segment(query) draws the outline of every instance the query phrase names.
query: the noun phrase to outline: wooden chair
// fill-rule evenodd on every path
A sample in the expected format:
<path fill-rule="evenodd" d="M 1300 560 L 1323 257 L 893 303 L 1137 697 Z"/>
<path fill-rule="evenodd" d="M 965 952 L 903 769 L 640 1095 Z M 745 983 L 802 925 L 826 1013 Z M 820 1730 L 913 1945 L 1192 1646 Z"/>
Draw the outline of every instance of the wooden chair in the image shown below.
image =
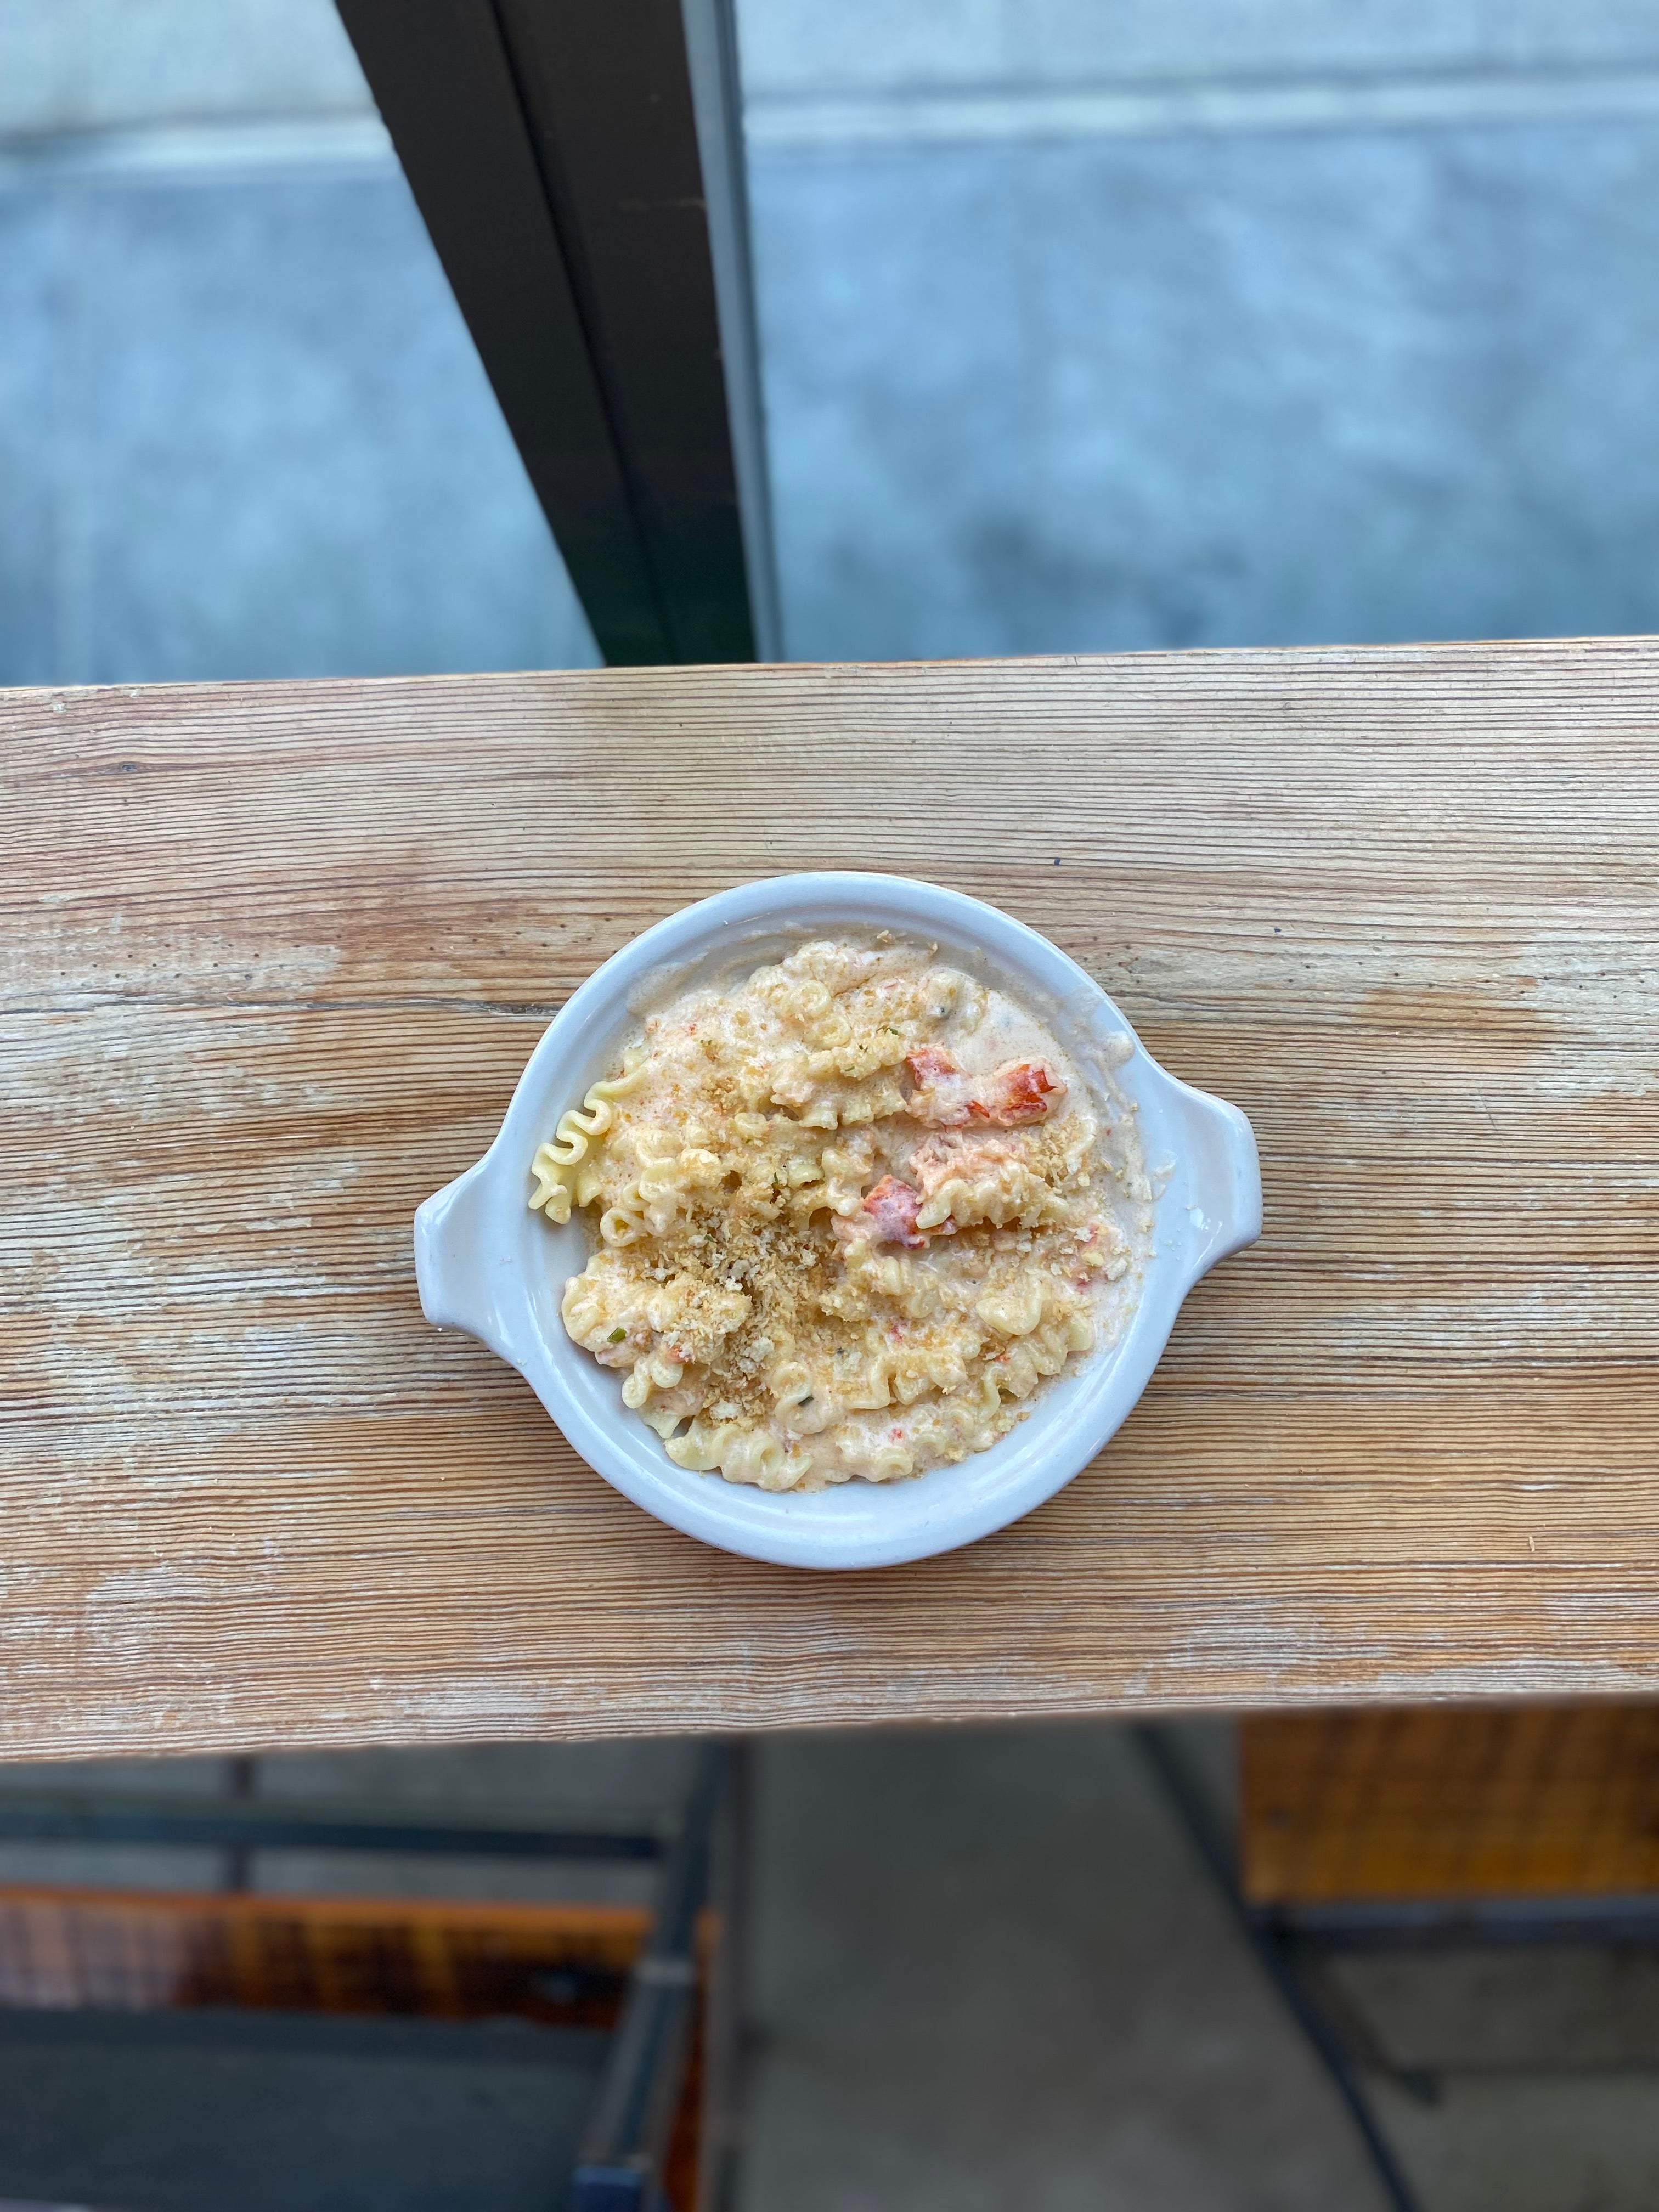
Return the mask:
<path fill-rule="evenodd" d="M 1245 1898 L 1261 1909 L 1425 1899 L 1457 1901 L 1632 1898 L 1659 1889 L 1659 1707 L 1610 1705 L 1354 1711 L 1249 1719 L 1242 1725 L 1240 1879 Z"/>
<path fill-rule="evenodd" d="M 1446 2065 L 1427 2068 L 1398 2061 L 1328 1971 L 1341 1954 L 1462 1949 L 1481 1945 L 1659 1944 L 1659 1708 L 1607 1705 L 1379 1709 L 1248 1718 L 1240 1726 L 1240 1809 L 1236 1850 L 1170 1738 L 1155 1729 L 1139 1732 L 1155 1769 L 1270 1974 L 1346 2098 L 1394 2204 L 1409 2212 L 1413 2195 L 1372 2116 L 1361 2077 L 1381 2072 L 1422 2100 L 1437 2099 Z"/>
<path fill-rule="evenodd" d="M 283 2159 L 315 2160 L 315 2202 L 349 2201 L 373 2179 L 377 2204 L 398 2201 L 397 2113 L 350 2087 L 351 2061 L 440 2059 L 538 2068 L 538 2137 L 547 2148 L 546 2202 L 585 2212 L 718 2212 L 730 2185 L 731 1926 L 736 1834 L 737 1755 L 707 1751 L 675 1834 L 424 1825 L 260 1804 L 163 1806 L 68 1799 L 0 1801 L 0 1826 L 15 1835 L 110 1834 L 165 1844 L 213 1839 L 241 1854 L 270 1844 L 568 1858 L 661 1856 L 654 1907 L 12 1887 L 0 1888 L 0 2039 L 12 2051 L 71 2049 L 72 2062 L 52 2078 L 66 2105 L 46 2142 L 24 2116 L 0 2114 L 0 2191 L 118 2202 L 139 2212 L 177 2212 L 209 2185 L 222 2200 L 254 2207 L 282 2193 L 269 2146 L 297 2111 L 312 2144 L 283 2142 Z M 94 2117 L 117 2077 L 130 2084 L 137 2052 L 147 2096 L 143 2145 L 113 2146 Z M 462 2100 L 445 2153 L 465 2167 L 469 2114 Z M 200 2055 L 209 2050 L 222 2111 L 205 2103 Z"/>

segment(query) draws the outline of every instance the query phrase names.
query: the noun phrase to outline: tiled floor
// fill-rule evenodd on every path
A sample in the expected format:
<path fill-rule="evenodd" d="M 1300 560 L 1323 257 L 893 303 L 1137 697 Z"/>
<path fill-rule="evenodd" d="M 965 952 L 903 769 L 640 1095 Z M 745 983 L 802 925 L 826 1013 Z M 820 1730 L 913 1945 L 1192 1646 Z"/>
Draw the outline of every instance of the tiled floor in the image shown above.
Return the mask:
<path fill-rule="evenodd" d="M 171 2212 L 349 2212 L 396 2204 L 402 2212 L 549 2212 L 560 2175 L 570 2172 L 605 2051 L 603 2034 L 578 2027 L 515 2033 L 511 2024 L 381 2018 L 328 2021 L 253 2012 L 216 2015 L 0 2014 L 0 2167 L 10 2191 L 0 2212 L 70 2212 L 60 2200 L 165 2208 Z"/>
<path fill-rule="evenodd" d="M 765 154 L 754 170 L 780 555 L 791 650 L 805 657 L 875 657 L 1649 629 L 1659 625 L 1659 124 L 1608 119 L 1394 132 L 1235 134 Z"/>
<path fill-rule="evenodd" d="M 781 1741 L 763 1753 L 760 1957 L 764 2027 L 745 2212 L 1370 2212 L 1385 2202 L 1327 2082 L 1266 1984 L 1125 1730 L 1073 1727 Z M 1426 2212 L 1638 2212 L 1659 2200 L 1659 2094 L 1653 2071 L 1653 1964 L 1627 1954 L 1589 1952 L 1373 1961 L 1342 1977 L 1349 1994 L 1400 2059 L 1449 2067 L 1442 2101 L 1427 2108 L 1375 2081 L 1373 2099 Z M 1228 1731 L 1198 1727 L 1182 1736 L 1219 1805 L 1228 1765 Z"/>
<path fill-rule="evenodd" d="M 538 509 L 402 179 L 377 167 L 257 167 L 235 174 L 0 177 L 0 680 L 33 683 L 427 672 L 586 663 L 592 650 Z"/>
<path fill-rule="evenodd" d="M 1171 2212 L 1368 2211 L 1382 2203 L 1326 2082 L 1202 1877 L 1125 1730 L 1074 1726 L 796 1741 L 772 1748 L 764 1765 L 762 1894 L 757 1945 L 765 2026 L 746 2203 L 757 2212 Z"/>
<path fill-rule="evenodd" d="M 745 0 L 760 307 L 787 645 L 797 657 L 879 656 L 1648 629 L 1659 626 L 1659 19 L 1617 0 L 1569 9 L 1361 6 L 1020 8 L 941 0 L 909 10 L 803 10 L 788 0 Z M 327 0 L 277 15 L 268 0 L 156 0 L 125 15 L 100 0 L 3 0 L 0 19 L 0 680 L 439 670 L 588 660 L 592 648 L 409 197 L 383 148 Z M 280 132 L 286 118 L 324 133 L 309 151 Z"/>
<path fill-rule="evenodd" d="M 862 92 L 903 100 L 924 88 L 995 89 L 1018 98 L 1040 88 L 1203 81 L 1260 84 L 1273 80 L 1455 73 L 1462 81 L 1517 70 L 1546 72 L 1659 64 L 1659 20 L 1643 0 L 1170 0 L 1158 7 L 1139 0 L 915 0 L 896 10 L 885 0 L 847 0 L 830 9 L 793 0 L 738 0 L 746 81 L 763 99 L 817 101 Z"/>

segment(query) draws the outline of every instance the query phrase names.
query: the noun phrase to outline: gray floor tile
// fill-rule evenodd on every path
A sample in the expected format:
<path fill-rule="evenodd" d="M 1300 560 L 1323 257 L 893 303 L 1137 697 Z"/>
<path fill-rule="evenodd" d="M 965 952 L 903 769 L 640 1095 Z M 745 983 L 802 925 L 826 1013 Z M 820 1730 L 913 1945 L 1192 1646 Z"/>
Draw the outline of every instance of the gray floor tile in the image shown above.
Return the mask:
<path fill-rule="evenodd" d="M 0 135 L 88 130 L 236 114 L 333 111 L 367 104 L 368 94 L 332 0 L 0 0 Z"/>
<path fill-rule="evenodd" d="M 401 179 L 277 175 L 253 181 L 41 186 L 50 207 L 59 380 L 56 441 L 37 449 L 26 398 L 10 428 L 35 529 L 55 551 L 54 663 L 43 671 L 33 616 L 7 617 L 0 631 L 0 680 L 100 681 L 447 671 L 590 662 L 592 642 L 465 331 Z M 49 474 L 49 529 L 33 470 Z M 37 198 L 27 191 L 0 195 L 0 208 Z"/>
<path fill-rule="evenodd" d="M 1006 0 L 913 0 L 898 9 L 882 0 L 845 0 L 832 9 L 814 5 L 812 0 L 736 0 L 744 87 L 748 95 L 820 92 L 833 88 L 999 81 L 1018 54 L 1011 52 Z"/>
<path fill-rule="evenodd" d="M 574 642 L 568 594 L 550 537 L 402 180 L 280 181 L 204 189 L 128 189 L 88 197 L 88 256 L 99 289 L 89 308 L 106 337 L 90 429 L 112 465 L 94 554 L 94 678 L 439 670 L 559 664 Z"/>
<path fill-rule="evenodd" d="M 1480 52 L 1480 0 L 1283 0 L 1271 6 L 1238 6 L 1236 0 L 1177 0 L 1177 5 L 1146 9 L 1130 0 L 1031 0 L 1031 41 L 1044 76 L 1074 72 L 1092 77 L 1183 75 L 1229 76 L 1385 66 L 1423 67 Z"/>
<path fill-rule="evenodd" d="M 258 1795 L 275 1800 L 343 1798 L 414 1810 L 441 1810 L 457 1817 L 655 1814 L 676 1808 L 690 1787 L 696 1755 L 695 1741 L 682 1738 L 545 1745 L 480 1745 L 418 1751 L 383 1749 L 267 1755 L 258 1762 Z"/>
<path fill-rule="evenodd" d="M 1522 129 L 1048 150 L 1032 164 L 1032 232 L 1046 239 L 1044 312 L 1055 359 L 1046 510 L 1061 523 L 1042 543 L 1056 560 L 1049 606 L 1074 636 L 1092 613 L 1113 641 L 1198 644 L 1647 629 L 1659 615 L 1659 441 L 1650 434 L 1659 380 L 1659 129 L 1603 125 L 1550 131 Z"/>
<path fill-rule="evenodd" d="M 57 1792 L 122 1796 L 211 1798 L 224 1795 L 229 1785 L 231 1762 L 222 1758 L 198 1755 L 167 1759 L 93 1759 L 70 1761 L 0 1763 L 0 1793 L 33 1796 Z"/>
<path fill-rule="evenodd" d="M 532 1862 L 496 1859 L 271 1850 L 258 1853 L 250 1886 L 264 1894 L 286 1896 L 447 1899 L 451 1900 L 649 1906 L 656 1895 L 657 1869 L 652 1863 L 555 1860 Z"/>
<path fill-rule="evenodd" d="M 1650 629 L 1659 626 L 1659 127 L 1607 120 L 1595 125 L 1327 136 L 1306 133 L 766 158 L 755 168 L 762 313 L 788 644 L 799 658 L 872 657 Z"/>
<path fill-rule="evenodd" d="M 1558 66 L 1659 61 L 1659 17 L 1644 0 L 1285 0 L 1243 6 L 1236 0 L 915 0 L 898 9 L 884 0 L 848 0 L 831 9 L 805 0 L 738 0 L 745 88 L 759 98 L 950 86 L 1006 87 L 1179 78 Z"/>
<path fill-rule="evenodd" d="M 505 2028 L 501 2024 L 203 2014 L 186 2019 L 0 2014 L 0 2190 L 5 2196 L 127 2206 L 151 2212 L 548 2212 L 562 2203 L 605 2045 L 598 2031 Z"/>
<path fill-rule="evenodd" d="M 1176 0 L 1176 4 L 1146 8 L 1139 0 L 1020 0 L 1023 39 L 1042 77 L 1258 76 L 1553 65 L 1659 58 L 1659 18 L 1638 0 L 1507 0 L 1495 8 L 1484 0 L 1273 0 L 1273 4 L 1239 6 L 1237 0 Z"/>
<path fill-rule="evenodd" d="M 1023 239 L 1016 189 L 1020 154 L 994 147 L 972 155 L 756 164 L 754 174 L 761 318 L 777 538 L 788 652 L 795 658 L 901 657 L 933 651 L 1018 651 L 1023 610 L 1004 606 L 986 586 L 987 532 L 1024 509 L 1042 438 L 1041 341 L 1030 313 L 1034 270 Z"/>
<path fill-rule="evenodd" d="M 685 1740 L 571 1745 L 467 1747 L 450 1750 L 286 1754 L 259 1761 L 258 1795 L 278 1802 L 335 1798 L 400 1812 L 459 1819 L 638 1821 L 647 1826 L 682 1802 L 690 1781 L 696 1748 Z M 254 1886 L 267 1893 L 445 1896 L 457 1898 L 641 1904 L 651 1901 L 658 1876 L 652 1863 L 449 1858 L 271 1850 L 258 1855 Z"/>
<path fill-rule="evenodd" d="M 802 0 L 740 0 L 738 13 L 745 87 L 759 97 L 954 85 L 1025 87 L 1033 83 L 1439 68 L 1590 66 L 1659 59 L 1659 20 L 1645 0 L 1285 0 L 1241 8 L 1235 0 L 1179 0 L 1154 9 L 1141 0 L 914 0 L 896 9 L 884 0 L 849 0 L 829 9 Z M 332 0 L 0 0 L 0 136 L 254 115 L 339 112 L 368 106 L 369 97 Z"/>
<path fill-rule="evenodd" d="M 40 1843 L 37 1844 L 0 1844 L 0 1884 L 27 1887 L 68 1885 L 129 1891 L 216 1891 L 224 1887 L 227 1862 L 222 1851 L 187 1848 Z"/>
<path fill-rule="evenodd" d="M 216 1889 L 223 1885 L 226 1856 L 215 1850 L 146 1845 L 112 1845 L 0 1841 L 0 1883 L 30 1886 L 70 1884 L 127 1889 Z M 217 1798 L 228 1789 L 230 1762 L 214 1757 L 194 1757 L 167 1760 L 99 1760 L 0 1765 L 0 1804 L 6 1796 L 67 1795 L 193 1800 Z"/>
<path fill-rule="evenodd" d="M 1591 1944 L 1366 1953 L 1332 1960 L 1331 1978 L 1368 2021 L 1382 2050 L 1402 2069 L 1446 2070 L 1449 2075 L 1498 2069 L 1539 2074 L 1588 2069 L 1659 2070 L 1659 1956 L 1652 1948 L 1627 1943 L 1597 1948 Z M 1655 2096 L 1655 2125 L 1659 2129 L 1659 2094 Z"/>
<path fill-rule="evenodd" d="M 210 1849 L 170 1846 L 0 1841 L 0 1883 L 53 1886 L 66 1884 L 137 1890 L 217 1889 L 223 1885 L 227 1863 L 224 1853 Z M 0 1802 L 7 1796 L 47 1796 L 60 1792 L 79 1796 L 210 1799 L 224 1796 L 228 1787 L 229 1761 L 209 1756 L 167 1760 L 102 1760 L 0 1765 Z"/>
<path fill-rule="evenodd" d="M 337 1802 L 356 1811 L 371 1807 L 382 1816 L 463 1820 L 652 1826 L 681 1805 L 690 1782 L 696 1747 L 685 1739 L 575 1745 L 476 1746 L 427 1751 L 390 1750 L 269 1755 L 254 1762 L 254 1795 L 277 1806 Z M 653 1862 L 550 1861 L 262 1849 L 252 1856 L 248 1886 L 268 1893 L 649 1903 L 658 1871 Z M 224 1886 L 229 1863 L 224 1850 L 132 1845 L 0 1842 L 0 1882 L 216 1890 Z M 191 1759 L 0 1765 L 0 1805 L 8 1793 L 199 1797 L 230 1794 L 229 1761 Z"/>
<path fill-rule="evenodd" d="M 1328 2087 L 1261 1978 L 1120 1729 L 1079 1727 L 803 1740 L 766 1747 L 762 1756 L 762 1883 L 757 1950 L 764 2044 L 744 2203 L 753 2212 L 1366 2212 L 1378 2199 Z"/>
<path fill-rule="evenodd" d="M 1659 15 L 1642 0 L 1479 0 L 1477 20 L 1482 55 L 1494 63 L 1541 69 L 1563 64 L 1587 66 L 1637 64 L 1650 67 L 1659 59 Z"/>
<path fill-rule="evenodd" d="M 1382 2086 L 1376 2097 L 1379 2114 L 1413 2177 L 1426 2212 L 1649 2212 L 1659 2200 L 1659 2097 L 1652 2074 L 1621 2076 L 1538 2075 L 1454 2082 L 1437 2106 L 1427 2107 Z"/>
<path fill-rule="evenodd" d="M 60 659 L 57 606 L 61 542 L 58 516 L 62 380 L 58 277 L 62 261 L 55 207 L 46 199 L 0 194 L 0 669 L 5 680 L 24 683 L 51 681 Z"/>

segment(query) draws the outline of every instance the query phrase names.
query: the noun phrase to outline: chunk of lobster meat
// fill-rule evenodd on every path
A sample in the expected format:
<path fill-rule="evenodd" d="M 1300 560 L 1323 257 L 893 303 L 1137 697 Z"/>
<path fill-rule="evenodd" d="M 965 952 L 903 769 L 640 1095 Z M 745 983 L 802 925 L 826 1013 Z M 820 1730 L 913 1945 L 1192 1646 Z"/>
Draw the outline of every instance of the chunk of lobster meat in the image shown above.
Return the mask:
<path fill-rule="evenodd" d="M 863 1198 L 863 1210 L 871 1221 L 877 1241 L 896 1243 L 913 1248 L 921 1246 L 926 1240 L 915 1229 L 916 1218 L 921 1201 L 920 1195 L 915 1188 L 889 1174 L 882 1177 Z"/>
<path fill-rule="evenodd" d="M 982 1118 L 1004 1127 L 1043 1119 L 1051 1104 L 1065 1096 L 1066 1084 L 1044 1060 L 1010 1061 L 998 1067 L 985 1083 L 972 1110 L 975 1118 Z"/>
<path fill-rule="evenodd" d="M 951 1054 L 940 1048 L 925 1045 L 907 1054 L 906 1064 L 916 1086 L 908 1102 L 908 1113 L 928 1127 L 943 1127 L 963 1126 L 969 1120 L 975 1086 L 974 1079 L 963 1072 Z"/>
<path fill-rule="evenodd" d="M 1064 1095 L 1066 1086 L 1057 1073 L 1043 1060 L 1005 1062 L 987 1077 L 974 1077 L 963 1072 L 947 1052 L 929 1046 L 907 1054 L 907 1063 L 916 1084 L 907 1110 L 926 1126 L 939 1128 L 959 1127 L 975 1123 L 1007 1127 L 1041 1120 Z"/>

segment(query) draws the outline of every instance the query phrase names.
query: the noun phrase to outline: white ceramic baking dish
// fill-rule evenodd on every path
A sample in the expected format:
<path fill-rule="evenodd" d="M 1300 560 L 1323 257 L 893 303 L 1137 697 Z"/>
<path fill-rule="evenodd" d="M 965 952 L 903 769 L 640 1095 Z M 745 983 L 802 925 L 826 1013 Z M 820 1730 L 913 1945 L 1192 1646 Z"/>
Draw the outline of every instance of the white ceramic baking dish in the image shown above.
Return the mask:
<path fill-rule="evenodd" d="M 435 1326 L 469 1331 L 521 1373 L 582 1459 L 628 1498 L 674 1528 L 733 1553 L 793 1567 L 856 1570 L 908 1562 L 969 1543 L 1010 1523 L 1052 1496 L 1100 1452 L 1135 1404 L 1165 1346 L 1185 1294 L 1212 1266 L 1260 1235 L 1262 1201 L 1255 1146 L 1249 1121 L 1237 1108 L 1178 1081 L 1150 1058 L 1110 1000 L 1072 960 L 1039 934 L 988 904 L 915 879 L 850 872 L 794 875 L 738 886 L 667 917 L 618 952 L 577 990 L 536 1046 L 489 1152 L 417 1211 L 414 1251 L 422 1308 Z M 1121 1058 L 1115 1079 L 1137 1109 L 1146 1160 L 1156 1176 L 1155 1239 L 1139 1305 L 1120 1341 L 1073 1364 L 1032 1397 L 1029 1418 L 989 1449 L 912 1479 L 882 1486 L 855 1480 L 811 1494 L 776 1493 L 678 1468 L 645 1425 L 622 1406 L 620 1374 L 601 1368 L 565 1335 L 558 1309 L 564 1282 L 585 1265 L 591 1246 L 580 1217 L 558 1229 L 528 1207 L 530 1159 L 562 1112 L 615 1065 L 640 1009 L 712 975 L 744 973 L 812 935 L 884 927 L 906 938 L 937 943 L 946 958 L 1006 988 L 1042 1015 L 1072 1056 Z"/>

